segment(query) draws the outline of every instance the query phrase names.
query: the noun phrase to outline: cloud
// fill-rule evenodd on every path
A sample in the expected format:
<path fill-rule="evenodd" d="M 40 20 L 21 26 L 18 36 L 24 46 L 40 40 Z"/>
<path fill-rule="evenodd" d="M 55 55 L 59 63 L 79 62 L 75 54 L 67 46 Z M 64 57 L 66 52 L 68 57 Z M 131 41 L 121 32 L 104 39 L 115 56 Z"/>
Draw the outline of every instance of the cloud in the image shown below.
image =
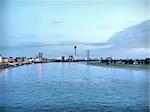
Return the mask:
<path fill-rule="evenodd" d="M 65 22 L 60 20 L 59 20 L 55 20 L 51 22 L 54 24 L 61 24 Z"/>
<path fill-rule="evenodd" d="M 47 46 L 72 46 L 76 45 L 81 46 L 86 46 L 84 47 L 90 46 L 94 48 L 107 48 L 112 47 L 106 43 L 88 43 L 77 41 L 61 41 L 59 42 L 53 43 L 39 42 L 25 42 L 21 45 L 26 46 L 32 46 L 36 47 Z M 52 35 L 55 36 L 64 36 L 62 35 Z"/>
<path fill-rule="evenodd" d="M 54 37 L 64 37 L 64 35 L 62 34 L 52 34 L 49 36 Z"/>
<path fill-rule="evenodd" d="M 148 21 L 145 21 L 141 23 L 134 26 L 132 26 L 122 31 L 115 33 L 108 41 L 108 43 L 116 47 L 127 47 L 131 48 L 142 47 L 140 48 L 145 47 L 149 47 L 149 43 L 150 37 L 149 30 L 150 20 L 146 20 Z"/>
<path fill-rule="evenodd" d="M 136 52 L 150 52 L 150 48 L 135 48 L 131 51 Z"/>

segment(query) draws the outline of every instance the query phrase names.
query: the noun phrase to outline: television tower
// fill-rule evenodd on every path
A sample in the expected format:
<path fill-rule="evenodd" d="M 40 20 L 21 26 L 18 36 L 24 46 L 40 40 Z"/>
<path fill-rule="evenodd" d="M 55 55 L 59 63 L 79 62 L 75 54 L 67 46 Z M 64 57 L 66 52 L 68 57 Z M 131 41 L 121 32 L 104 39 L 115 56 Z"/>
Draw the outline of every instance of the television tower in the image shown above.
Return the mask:
<path fill-rule="evenodd" d="M 74 58 L 76 61 L 76 52 L 77 46 L 74 46 Z"/>

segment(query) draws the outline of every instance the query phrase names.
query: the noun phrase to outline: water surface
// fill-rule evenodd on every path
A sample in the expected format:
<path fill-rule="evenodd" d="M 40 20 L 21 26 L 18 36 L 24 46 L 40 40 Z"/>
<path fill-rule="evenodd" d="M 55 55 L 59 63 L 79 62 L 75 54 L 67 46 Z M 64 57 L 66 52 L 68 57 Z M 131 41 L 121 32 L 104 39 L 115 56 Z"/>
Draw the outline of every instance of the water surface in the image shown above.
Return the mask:
<path fill-rule="evenodd" d="M 79 63 L 49 63 L 45 64 L 35 64 L 6 69 L 0 71 L 0 110 L 3 112 L 65 112 L 149 112 L 149 96 L 149 81 L 150 79 L 148 70 L 121 69 L 117 68 L 108 68 L 93 66 L 88 65 Z"/>

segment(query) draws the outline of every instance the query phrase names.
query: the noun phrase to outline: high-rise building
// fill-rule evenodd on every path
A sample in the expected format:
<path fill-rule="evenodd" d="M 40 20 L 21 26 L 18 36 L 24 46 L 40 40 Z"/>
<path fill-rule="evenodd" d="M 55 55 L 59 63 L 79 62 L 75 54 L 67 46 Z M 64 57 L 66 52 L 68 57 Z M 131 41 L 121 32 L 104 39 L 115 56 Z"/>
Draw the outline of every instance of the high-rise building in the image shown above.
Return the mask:
<path fill-rule="evenodd" d="M 87 60 L 90 60 L 90 50 L 87 50 L 86 52 L 86 56 Z"/>
<path fill-rule="evenodd" d="M 43 58 L 43 52 L 39 52 L 38 57 L 39 58 Z"/>

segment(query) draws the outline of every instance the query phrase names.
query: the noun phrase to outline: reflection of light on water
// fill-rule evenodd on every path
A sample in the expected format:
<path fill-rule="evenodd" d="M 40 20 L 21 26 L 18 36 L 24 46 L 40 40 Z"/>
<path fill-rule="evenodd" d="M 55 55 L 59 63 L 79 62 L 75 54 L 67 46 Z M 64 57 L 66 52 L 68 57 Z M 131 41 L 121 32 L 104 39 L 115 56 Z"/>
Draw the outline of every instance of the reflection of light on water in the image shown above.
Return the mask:
<path fill-rule="evenodd" d="M 39 64 L 38 67 L 38 77 L 41 81 L 42 77 L 42 71 L 43 67 L 42 64 Z"/>
<path fill-rule="evenodd" d="M 2 74 L 6 76 L 8 73 L 8 69 L 7 68 L 5 69 L 0 70 L 0 74 Z"/>

